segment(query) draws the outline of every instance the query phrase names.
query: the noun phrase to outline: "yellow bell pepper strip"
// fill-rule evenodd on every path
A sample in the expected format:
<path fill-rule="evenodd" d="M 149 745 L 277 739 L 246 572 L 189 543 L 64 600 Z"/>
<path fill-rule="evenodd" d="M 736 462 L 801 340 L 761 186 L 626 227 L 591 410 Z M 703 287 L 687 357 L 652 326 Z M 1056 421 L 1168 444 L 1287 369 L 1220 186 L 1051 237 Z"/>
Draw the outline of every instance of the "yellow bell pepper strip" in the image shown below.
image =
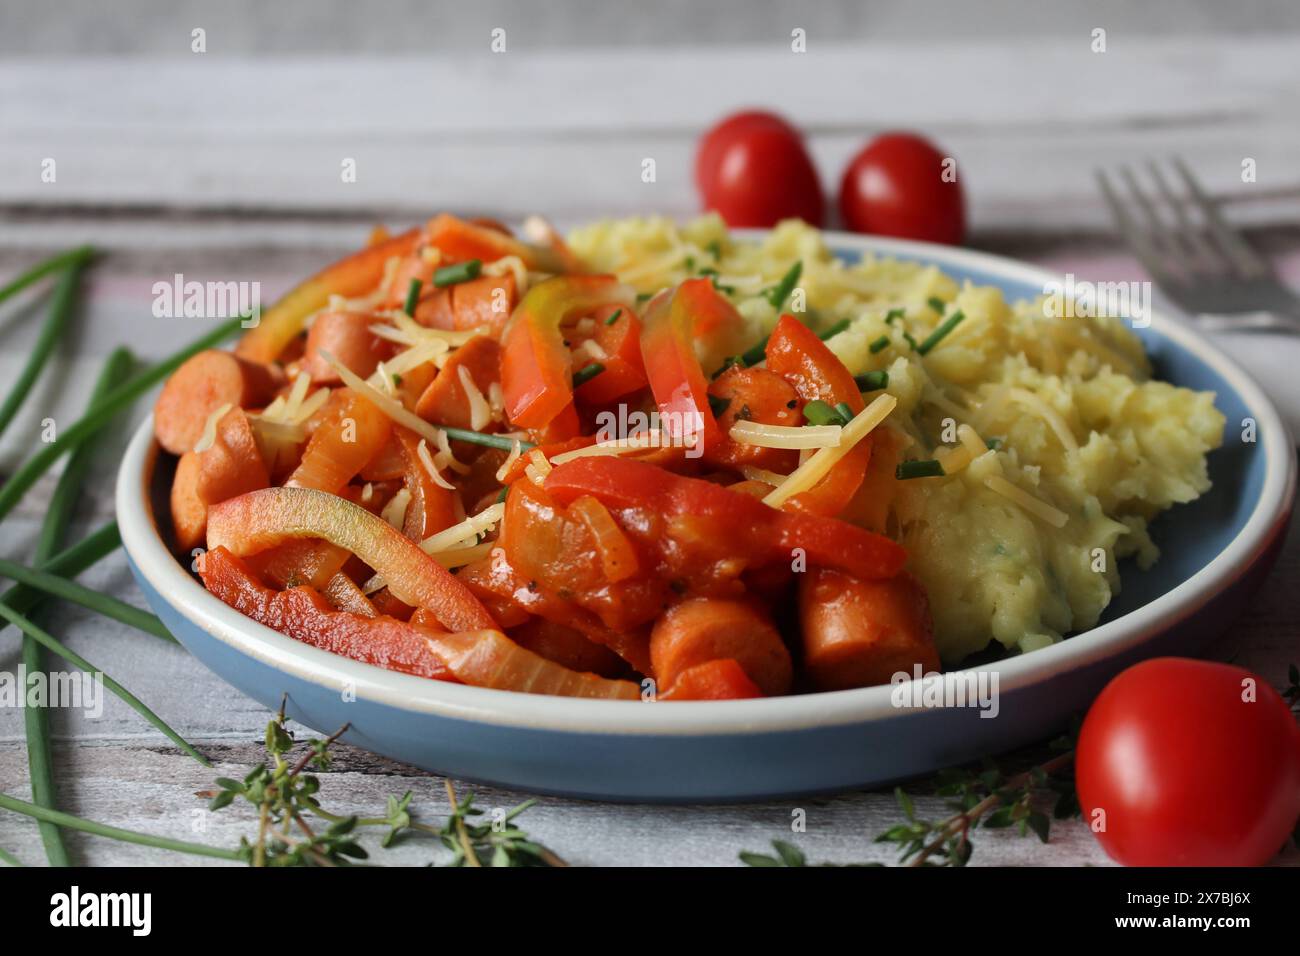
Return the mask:
<path fill-rule="evenodd" d="M 701 440 L 706 451 L 723 437 L 708 402 L 708 384 L 695 351 L 695 339 L 702 329 L 714 330 L 721 326 L 740 325 L 740 319 L 732 306 L 715 291 L 709 279 L 692 279 L 684 282 L 672 293 L 664 292 L 651 301 L 643 317 L 641 348 L 646 374 L 661 416 L 661 428 L 674 438 L 688 440 L 693 436 Z"/>
<path fill-rule="evenodd" d="M 572 380 L 572 358 L 561 331 L 564 324 L 600 307 L 613 304 L 631 309 L 636 293 L 612 276 L 568 275 L 549 279 L 533 287 L 517 307 L 505 332 L 501 360 L 501 379 L 507 413 L 514 426 L 542 429 L 572 406 L 574 396 Z"/>
<path fill-rule="evenodd" d="M 352 502 L 312 488 L 271 487 L 233 498 L 209 509 L 208 548 L 224 547 L 237 557 L 252 555 L 294 538 L 320 538 L 351 552 L 381 575 L 393 595 L 410 606 L 428 608 L 442 625 L 452 631 L 494 629 L 497 623 L 465 585 L 386 521 Z"/>
<path fill-rule="evenodd" d="M 266 363 L 276 360 L 284 350 L 303 330 L 308 317 L 328 305 L 331 294 L 352 298 L 369 293 L 381 283 L 388 259 L 410 255 L 420 238 L 419 230 L 412 229 L 397 236 L 369 246 L 334 263 L 289 292 L 261 314 L 258 324 L 248 329 L 235 348 L 235 355 L 251 361 Z"/>

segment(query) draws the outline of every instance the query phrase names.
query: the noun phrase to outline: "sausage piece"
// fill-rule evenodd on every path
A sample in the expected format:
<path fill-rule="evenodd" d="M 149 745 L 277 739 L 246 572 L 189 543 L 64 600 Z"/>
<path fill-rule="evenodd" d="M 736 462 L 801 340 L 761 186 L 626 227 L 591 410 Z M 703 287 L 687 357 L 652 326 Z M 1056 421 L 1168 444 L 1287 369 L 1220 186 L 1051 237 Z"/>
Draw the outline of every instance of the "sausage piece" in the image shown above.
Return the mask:
<path fill-rule="evenodd" d="M 674 606 L 664 613 L 654 625 L 649 642 L 653 674 L 660 689 L 668 692 L 680 676 L 695 666 L 716 660 L 733 658 L 765 696 L 781 695 L 789 690 L 792 678 L 791 656 L 774 624 L 762 610 L 744 601 L 713 598 L 696 598 Z"/>

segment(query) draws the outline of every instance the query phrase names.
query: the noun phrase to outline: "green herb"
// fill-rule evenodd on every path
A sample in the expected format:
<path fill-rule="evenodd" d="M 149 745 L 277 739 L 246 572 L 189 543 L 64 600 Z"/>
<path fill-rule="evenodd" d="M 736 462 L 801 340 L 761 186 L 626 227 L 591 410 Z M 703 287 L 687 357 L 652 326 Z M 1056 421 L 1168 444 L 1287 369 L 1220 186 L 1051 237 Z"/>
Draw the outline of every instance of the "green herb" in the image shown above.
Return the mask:
<path fill-rule="evenodd" d="M 654 297 L 654 293 L 638 293 L 636 297 L 637 303 L 643 303 L 648 301 Z"/>
<path fill-rule="evenodd" d="M 937 297 L 930 297 L 927 301 L 931 309 L 932 309 L 941 316 L 946 311 L 946 303 L 941 299 Z"/>
<path fill-rule="evenodd" d="M 991 450 L 998 450 L 1002 445 L 1002 440 L 995 437 L 986 440 L 986 447 Z"/>
<path fill-rule="evenodd" d="M 605 371 L 605 366 L 599 362 L 593 362 L 573 373 L 572 379 L 573 387 L 576 388 L 596 377 Z"/>
<path fill-rule="evenodd" d="M 1073 761 L 1073 751 L 1069 750 L 1023 773 L 1008 777 L 990 760 L 981 771 L 945 770 L 935 776 L 937 795 L 950 798 L 949 807 L 955 813 L 939 822 L 918 819 L 911 798 L 899 787 L 894 792 L 907 822 L 890 828 L 876 837 L 875 842 L 897 844 L 900 862 L 915 866 L 933 866 L 932 857 L 942 861 L 939 865 L 964 866 L 972 855 L 971 831 L 981 825 L 988 829 L 1016 827 L 1022 836 L 1032 832 L 1046 844 L 1050 834 L 1050 817 L 1035 806 L 1038 796 L 1049 791 L 1055 794 L 1054 817 L 1064 820 L 1078 813 L 1078 803 L 1071 780 L 1052 776 Z"/>
<path fill-rule="evenodd" d="M 734 295 L 736 291 L 735 286 L 720 284 L 718 278 L 720 274 L 717 269 L 710 267 L 706 268 L 701 268 L 699 272 L 700 276 L 710 278 L 712 286 L 716 291 L 729 295 Z"/>
<path fill-rule="evenodd" d="M 851 323 L 849 319 L 842 319 L 824 331 L 818 336 L 824 341 L 828 340 L 833 337 L 848 329 Z"/>
<path fill-rule="evenodd" d="M 433 285 L 438 288 L 442 288 L 472 280 L 478 278 L 481 272 L 482 262 L 478 258 L 438 268 L 434 273 L 432 279 Z"/>
<path fill-rule="evenodd" d="M 916 349 L 920 354 L 925 355 L 944 339 L 958 325 L 966 318 L 961 310 L 955 312 L 950 316 L 923 341 Z"/>
<path fill-rule="evenodd" d="M 23 865 L 19 859 L 4 849 L 0 848 L 0 861 L 11 867 L 22 867 Z M 39 825 L 43 828 L 49 826 L 56 834 L 59 830 L 51 824 L 46 823 L 42 821 Z"/>
<path fill-rule="evenodd" d="M 733 399 L 708 394 L 707 399 L 712 413 L 715 418 L 721 417 L 729 407 Z"/>
<path fill-rule="evenodd" d="M 855 414 L 851 407 L 845 402 L 840 402 L 835 407 L 835 411 L 842 421 L 843 425 L 848 425 L 854 418 Z"/>
<path fill-rule="evenodd" d="M 822 400 L 815 399 L 804 405 L 803 414 L 809 423 L 815 426 L 836 425 L 843 425 L 847 424 L 838 411 Z"/>
<path fill-rule="evenodd" d="M 185 752 L 205 766 L 210 762 L 137 698 L 107 674 L 68 648 L 25 616 L 0 601 L 0 616 L 51 651 L 70 663 L 90 674 L 101 676 L 105 686 L 163 733 Z"/>
<path fill-rule="evenodd" d="M 605 320 L 605 326 L 612 326 L 623 313 L 623 309 L 619 308 Z"/>
<path fill-rule="evenodd" d="M 888 324 L 892 325 L 896 319 L 901 319 L 905 317 L 905 310 L 902 308 L 892 308 L 886 313 L 884 321 Z"/>
<path fill-rule="evenodd" d="M 942 477 L 945 473 L 942 466 L 938 460 L 930 459 L 928 460 L 912 460 L 901 462 L 896 466 L 896 479 L 905 480 L 928 477 Z"/>
<path fill-rule="evenodd" d="M 766 356 L 765 351 L 771 336 L 764 336 L 760 342 L 746 351 L 739 356 L 740 364 L 746 367 L 755 365 L 764 360 Z"/>
<path fill-rule="evenodd" d="M 687 255 L 684 261 L 685 270 L 688 272 L 694 272 L 695 266 L 695 261 L 693 256 Z"/>
<path fill-rule="evenodd" d="M 421 290 L 424 282 L 418 277 L 413 277 L 410 281 L 403 306 L 403 310 L 407 316 L 413 316 L 419 299 Z"/>
<path fill-rule="evenodd" d="M 889 379 L 888 372 L 883 370 L 877 370 L 868 372 L 855 376 L 855 383 L 861 391 L 868 392 L 883 389 L 888 386 Z"/>
<path fill-rule="evenodd" d="M 62 576 L 45 572 L 5 559 L 0 559 L 0 575 L 27 586 L 74 603 L 114 620 L 174 643 L 175 639 L 156 616 L 117 599 L 93 590 Z"/>
<path fill-rule="evenodd" d="M 795 288 L 802 273 L 802 260 L 795 262 L 777 284 L 762 293 L 776 310 L 780 310 Z"/>
<path fill-rule="evenodd" d="M 869 350 L 871 354 L 876 354 L 882 351 L 890 345 L 891 341 L 888 335 L 882 335 L 869 344 Z"/>
<path fill-rule="evenodd" d="M 0 520 L 9 513 L 22 496 L 48 468 L 64 454 L 72 450 L 137 398 L 169 375 L 184 362 L 197 353 L 217 345 L 239 330 L 247 315 L 228 321 L 163 361 L 143 370 L 115 388 L 80 419 L 60 432 L 57 440 L 46 445 L 19 468 L 0 489 Z"/>
<path fill-rule="evenodd" d="M 720 260 L 722 256 L 721 241 L 716 239 L 709 242 L 705 247 L 707 251 L 709 251 L 715 260 Z"/>
<path fill-rule="evenodd" d="M 56 287 L 47 318 L 23 367 L 13 381 L 10 391 L 0 406 L 0 435 L 6 430 L 24 401 L 30 394 L 35 383 L 55 347 L 63 337 L 75 302 L 81 273 L 88 258 L 79 258 L 68 264 Z"/>
<path fill-rule="evenodd" d="M 392 376 L 394 386 L 400 386 L 403 380 L 401 375 L 394 373 Z"/>
<path fill-rule="evenodd" d="M 496 434 L 488 434 L 460 428 L 439 425 L 435 427 L 447 434 L 450 439 L 509 451 L 513 451 L 516 440 L 524 452 L 536 447 L 533 443 Z"/>
<path fill-rule="evenodd" d="M 504 486 L 501 490 L 496 499 L 496 503 L 501 503 L 505 502 L 509 491 L 509 486 Z"/>
<path fill-rule="evenodd" d="M 918 344 L 914 337 L 908 331 L 903 331 L 902 334 L 903 338 L 914 351 L 918 348 Z"/>
<path fill-rule="evenodd" d="M 771 843 L 776 855 L 766 855 L 744 851 L 739 854 L 741 861 L 752 867 L 807 867 L 806 857 L 803 852 L 788 842 L 779 840 L 772 840 Z"/>
<path fill-rule="evenodd" d="M 33 556 L 33 561 L 38 567 L 49 562 L 57 550 L 69 524 L 89 467 L 94 443 L 88 439 L 72 452 L 47 506 Z M 56 808 L 47 708 L 29 706 L 24 709 L 25 736 L 33 803 L 52 809 Z M 109 390 L 114 382 L 126 377 L 134 362 L 128 350 L 119 348 L 110 354 L 94 385 L 88 407 L 93 407 Z M 69 866 L 70 862 L 60 829 L 45 821 L 38 821 L 38 827 L 50 866 Z M 28 674 L 45 672 L 45 660 L 41 645 L 23 634 L 21 652 L 24 666 Z M 39 599 L 33 590 L 19 586 L 7 592 L 0 599 L 12 607 L 23 608 Z"/>
<path fill-rule="evenodd" d="M 0 303 L 48 275 L 70 266 L 83 264 L 94 255 L 95 250 L 89 246 L 81 246 L 55 256 L 36 265 L 0 289 Z"/>
<path fill-rule="evenodd" d="M 72 829 L 125 842 L 194 855 L 237 861 L 241 858 L 238 851 L 214 846 L 186 842 L 106 825 L 21 800 L 0 792 L 0 808 L 15 812 L 68 829 Z"/>

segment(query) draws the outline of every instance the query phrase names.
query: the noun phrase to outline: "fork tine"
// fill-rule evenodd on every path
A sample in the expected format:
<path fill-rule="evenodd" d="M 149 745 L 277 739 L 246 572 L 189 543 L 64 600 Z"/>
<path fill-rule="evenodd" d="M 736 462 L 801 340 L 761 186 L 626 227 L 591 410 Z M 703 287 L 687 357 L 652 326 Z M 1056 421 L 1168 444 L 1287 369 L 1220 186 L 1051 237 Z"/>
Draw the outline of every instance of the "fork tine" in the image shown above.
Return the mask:
<path fill-rule="evenodd" d="M 1104 199 L 1120 229 L 1122 235 L 1132 251 L 1143 264 L 1149 273 L 1163 283 L 1170 280 L 1169 274 L 1165 268 L 1157 251 L 1149 240 L 1147 234 L 1134 219 L 1127 208 L 1120 200 L 1106 173 L 1100 169 L 1095 169 L 1094 174 Z"/>
<path fill-rule="evenodd" d="M 1268 264 L 1226 221 L 1219 212 L 1217 206 L 1202 189 L 1180 157 L 1174 157 L 1172 161 L 1195 203 L 1205 217 L 1210 233 L 1223 251 L 1246 277 L 1256 277 L 1268 275 L 1271 271 Z"/>
<path fill-rule="evenodd" d="M 1183 202 L 1172 190 L 1166 177 L 1160 167 L 1153 161 L 1147 161 L 1148 171 L 1165 203 L 1172 209 L 1179 232 L 1193 253 L 1214 271 L 1220 273 L 1231 272 L 1233 264 L 1220 249 L 1206 239 L 1201 230 L 1192 222 Z"/>
<path fill-rule="evenodd" d="M 1148 231 L 1156 245 L 1163 248 L 1167 258 L 1173 265 L 1175 269 L 1186 264 L 1192 251 L 1181 238 L 1178 230 L 1172 229 L 1167 225 L 1157 209 L 1155 204 L 1143 190 L 1130 167 L 1124 165 L 1120 170 L 1120 175 L 1124 180 L 1133 199 L 1141 208 L 1147 223 Z"/>

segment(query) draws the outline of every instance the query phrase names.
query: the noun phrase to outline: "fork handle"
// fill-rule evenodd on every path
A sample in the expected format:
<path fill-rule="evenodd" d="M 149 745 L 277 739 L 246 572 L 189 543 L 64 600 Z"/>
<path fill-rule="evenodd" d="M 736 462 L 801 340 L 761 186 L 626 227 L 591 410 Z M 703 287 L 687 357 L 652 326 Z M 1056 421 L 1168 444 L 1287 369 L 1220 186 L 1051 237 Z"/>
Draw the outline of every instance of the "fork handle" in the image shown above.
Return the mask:
<path fill-rule="evenodd" d="M 1284 312 L 1269 311 L 1267 312 L 1253 312 L 1227 315 L 1205 314 L 1197 314 L 1197 325 L 1204 330 L 1214 332 L 1285 332 L 1293 334 L 1300 334 L 1300 316 Z"/>

